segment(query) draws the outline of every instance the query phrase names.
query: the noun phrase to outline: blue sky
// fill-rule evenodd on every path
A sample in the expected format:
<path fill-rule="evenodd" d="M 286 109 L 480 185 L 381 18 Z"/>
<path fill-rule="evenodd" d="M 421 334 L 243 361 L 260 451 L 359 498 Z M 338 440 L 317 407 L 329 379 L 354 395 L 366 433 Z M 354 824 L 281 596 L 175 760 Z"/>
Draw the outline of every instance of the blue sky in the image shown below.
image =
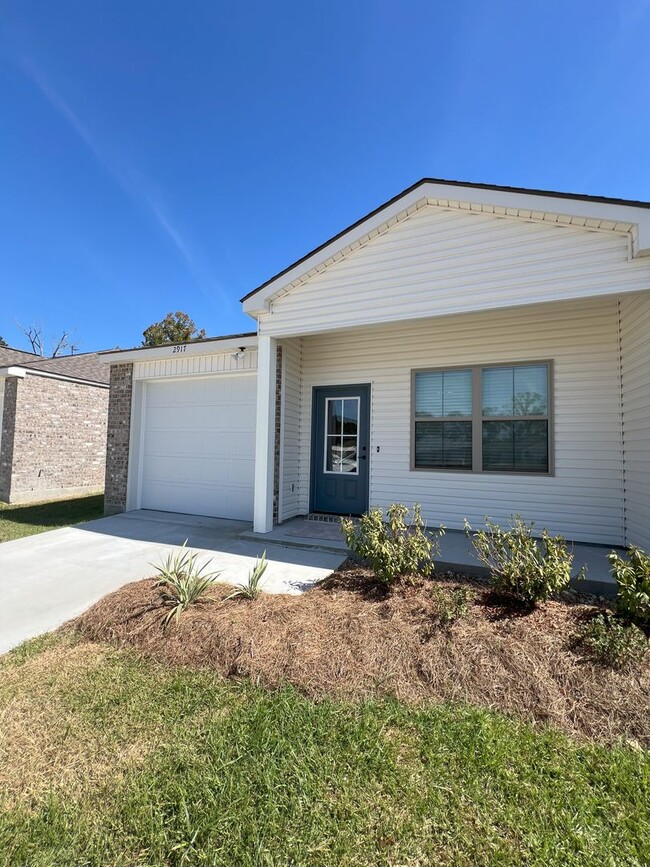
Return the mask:
<path fill-rule="evenodd" d="M 140 344 L 142 330 L 169 310 L 184 309 L 211 335 L 254 329 L 237 302 L 243 294 L 423 175 L 650 200 L 650 0 L 509 0 L 292 3 L 141 0 L 1 1 L 0 17 L 0 334 L 12 345 L 25 346 L 14 320 L 40 323 L 49 337 L 71 328 L 80 351 Z"/>

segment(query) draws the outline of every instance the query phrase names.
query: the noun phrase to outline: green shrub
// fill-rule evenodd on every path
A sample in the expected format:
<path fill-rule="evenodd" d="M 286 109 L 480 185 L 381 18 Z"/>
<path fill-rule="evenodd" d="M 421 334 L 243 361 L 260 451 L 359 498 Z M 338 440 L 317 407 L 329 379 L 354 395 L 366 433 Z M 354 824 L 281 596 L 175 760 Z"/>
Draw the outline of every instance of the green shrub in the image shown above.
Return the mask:
<path fill-rule="evenodd" d="M 187 539 L 179 551 L 171 552 L 163 562 L 157 566 L 152 564 L 157 570 L 159 578 L 155 586 L 164 588 L 165 601 L 172 606 L 163 619 L 163 626 L 167 626 L 173 617 L 177 621 L 189 605 L 197 602 L 205 593 L 217 578 L 220 573 L 208 573 L 206 570 L 211 560 L 198 569 L 196 563 L 199 552 L 192 552 L 187 549 Z"/>
<path fill-rule="evenodd" d="M 414 505 L 410 521 L 408 507 L 397 503 L 389 506 L 385 516 L 381 508 L 374 508 L 362 516 L 357 523 L 351 519 L 341 519 L 341 527 L 348 547 L 358 556 L 369 561 L 376 577 L 387 585 L 401 577 L 431 574 L 434 568 L 433 557 L 439 554 L 438 538 L 445 532 L 441 525 L 436 535 L 430 534 L 422 517 L 419 504 Z"/>
<path fill-rule="evenodd" d="M 235 585 L 235 589 L 228 595 L 224 601 L 238 598 L 250 600 L 251 601 L 257 599 L 262 591 L 262 578 L 267 568 L 266 551 L 264 551 L 260 559 L 256 561 L 245 582 Z"/>
<path fill-rule="evenodd" d="M 473 594 L 468 588 L 463 586 L 449 589 L 434 585 L 431 592 L 435 603 L 437 619 L 444 628 L 452 625 L 457 621 L 467 616 L 469 609 L 469 604 Z"/>
<path fill-rule="evenodd" d="M 579 642 L 590 656 L 602 664 L 617 669 L 627 669 L 640 665 L 648 649 L 648 642 L 643 632 L 633 624 L 627 625 L 615 618 L 599 614 L 581 627 L 578 638 Z"/>
<path fill-rule="evenodd" d="M 489 569 L 492 584 L 494 588 L 525 604 L 534 604 L 547 599 L 553 594 L 569 587 L 574 556 L 561 536 L 552 536 L 544 529 L 540 540 L 532 536 L 534 523 L 528 524 L 517 514 L 511 520 L 509 528 L 505 530 L 486 518 L 486 529 L 473 532 L 469 523 L 465 520 L 465 531 L 473 544 L 479 560 Z M 578 578 L 583 577 L 585 569 L 581 569 Z"/>
<path fill-rule="evenodd" d="M 607 555 L 608 560 L 611 566 L 612 574 L 618 585 L 617 610 L 623 616 L 639 624 L 650 624 L 650 556 L 640 549 L 633 546 L 628 549 L 628 559 L 621 557 L 614 551 Z"/>

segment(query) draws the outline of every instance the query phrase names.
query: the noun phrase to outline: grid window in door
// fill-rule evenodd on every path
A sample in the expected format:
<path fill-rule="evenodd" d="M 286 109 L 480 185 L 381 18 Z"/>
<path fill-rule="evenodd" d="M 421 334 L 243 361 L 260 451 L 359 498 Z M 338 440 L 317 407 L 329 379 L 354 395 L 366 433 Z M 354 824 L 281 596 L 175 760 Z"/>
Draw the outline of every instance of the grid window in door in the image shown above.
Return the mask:
<path fill-rule="evenodd" d="M 357 396 L 349 398 L 326 398 L 325 450 L 324 473 L 339 473 L 358 474 L 359 428 L 360 400 Z"/>

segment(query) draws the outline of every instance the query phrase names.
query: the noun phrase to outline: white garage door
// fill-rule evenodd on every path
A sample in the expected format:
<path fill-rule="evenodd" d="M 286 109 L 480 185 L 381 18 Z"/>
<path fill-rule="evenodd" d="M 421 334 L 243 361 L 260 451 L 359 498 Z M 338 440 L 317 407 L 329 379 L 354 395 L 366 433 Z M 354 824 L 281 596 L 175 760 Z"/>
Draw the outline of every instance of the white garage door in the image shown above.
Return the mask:
<path fill-rule="evenodd" d="M 253 502 L 256 396 L 256 377 L 252 375 L 223 376 L 146 383 L 143 434 L 141 508 L 247 520 L 252 520 Z"/>

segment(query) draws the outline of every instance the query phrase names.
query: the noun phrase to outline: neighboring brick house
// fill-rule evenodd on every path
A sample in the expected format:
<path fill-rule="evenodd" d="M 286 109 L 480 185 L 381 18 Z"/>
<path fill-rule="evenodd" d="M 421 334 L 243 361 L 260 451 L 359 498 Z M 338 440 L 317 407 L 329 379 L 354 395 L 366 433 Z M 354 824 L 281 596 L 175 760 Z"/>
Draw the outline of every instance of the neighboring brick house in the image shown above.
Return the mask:
<path fill-rule="evenodd" d="M 106 366 L 99 362 L 96 352 L 46 359 L 32 354 L 7 348 L 0 348 L 0 500 L 9 503 L 25 503 L 87 493 L 101 493 L 104 483 L 109 385 L 109 375 Z"/>

